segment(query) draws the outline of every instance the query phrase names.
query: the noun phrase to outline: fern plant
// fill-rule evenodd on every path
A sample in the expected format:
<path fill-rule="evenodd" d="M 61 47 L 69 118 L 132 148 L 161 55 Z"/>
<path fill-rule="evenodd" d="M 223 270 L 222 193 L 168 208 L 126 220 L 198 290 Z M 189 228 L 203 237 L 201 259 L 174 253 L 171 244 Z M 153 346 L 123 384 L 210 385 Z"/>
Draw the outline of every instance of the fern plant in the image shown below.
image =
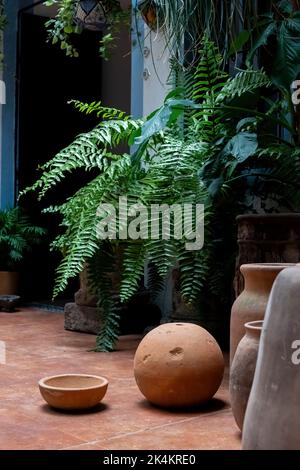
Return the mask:
<path fill-rule="evenodd" d="M 287 179 L 281 165 L 283 158 L 269 149 L 279 146 L 279 155 L 289 154 L 289 162 L 295 161 L 288 143 L 278 142 L 271 128 L 280 123 L 289 128 L 288 120 L 270 99 L 265 100 L 266 110 L 258 112 L 261 90 L 270 87 L 270 81 L 263 71 L 243 70 L 232 78 L 225 74 L 220 54 L 212 42 L 204 38 L 195 75 L 180 73 L 182 85 L 168 95 L 163 106 L 145 120 L 135 120 L 120 111 L 103 107 L 101 103 L 86 104 L 75 102 L 75 107 L 85 113 L 96 112 L 101 122 L 95 129 L 78 137 L 43 167 L 40 179 L 30 189 L 37 190 L 41 199 L 51 188 L 63 182 L 66 175 L 79 169 L 94 170 L 98 174 L 61 205 L 52 207 L 47 210 L 61 214 L 64 233 L 55 240 L 52 247 L 63 252 L 63 258 L 57 272 L 54 296 L 65 289 L 70 278 L 78 275 L 88 263 L 91 283 L 99 299 L 99 310 L 103 320 L 96 347 L 98 351 L 108 351 L 113 349 L 117 336 L 120 303 L 128 301 L 137 290 L 143 278 L 145 262 L 151 267 L 150 284 L 155 292 L 163 284 L 163 280 L 175 266 L 179 271 L 181 291 L 186 303 L 196 303 L 213 284 L 212 267 L 223 246 L 218 220 L 226 220 L 224 227 L 233 222 L 235 214 L 244 202 L 246 191 L 252 185 L 253 177 L 272 182 L 282 176 L 287 189 L 296 176 L 295 166 Z M 140 236 L 137 240 L 118 238 L 104 241 L 99 239 L 98 226 L 104 216 L 98 212 L 99 204 L 110 204 L 110 208 L 118 211 L 119 197 L 127 196 L 128 204 L 147 207 L 164 204 L 170 206 L 188 204 L 205 206 L 205 243 L 202 250 L 190 251 L 186 249 L 187 237 L 175 237 L 175 219 L 171 218 L 171 237 L 163 240 L 161 224 L 158 240 Z M 135 155 L 117 154 L 116 148 L 120 142 L 137 144 Z M 193 228 L 197 222 L 194 212 L 190 217 Z M 117 266 L 115 252 L 122 253 Z M 264 132 L 272 135 L 263 138 Z M 118 229 L 123 228 L 121 219 Z"/>

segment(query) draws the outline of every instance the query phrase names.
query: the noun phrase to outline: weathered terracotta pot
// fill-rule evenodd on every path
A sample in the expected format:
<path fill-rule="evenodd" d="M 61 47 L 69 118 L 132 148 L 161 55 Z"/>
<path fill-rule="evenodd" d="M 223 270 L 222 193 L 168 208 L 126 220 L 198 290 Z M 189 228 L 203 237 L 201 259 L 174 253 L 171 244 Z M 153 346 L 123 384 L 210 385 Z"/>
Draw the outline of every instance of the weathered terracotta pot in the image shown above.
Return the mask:
<path fill-rule="evenodd" d="M 0 271 L 0 295 L 15 295 L 18 293 L 19 277 L 19 273 L 17 272 L 10 272 Z"/>
<path fill-rule="evenodd" d="M 257 322 L 252 322 L 245 325 L 246 334 L 245 335 L 239 344 L 231 367 L 230 376 L 230 399 L 233 415 L 240 430 L 242 430 L 245 415 L 249 397 L 253 382 L 256 365 L 261 333 L 263 325 L 262 320 Z"/>
<path fill-rule="evenodd" d="M 300 450 L 300 318 L 299 314 L 300 302 L 300 267 L 298 266 L 282 271 L 275 282 L 269 301 L 262 333 L 255 375 L 246 413 L 243 431 L 243 448 L 248 450 Z"/>
<path fill-rule="evenodd" d="M 169 323 L 160 326 L 149 333 L 141 342 L 136 353 L 134 363 L 134 371 L 137 384 L 141 392 L 151 403 L 165 407 L 187 407 L 197 405 L 209 400 L 215 395 L 222 381 L 224 370 L 224 360 L 223 355 L 215 339 L 205 330 L 198 325 L 185 323 Z"/>
<path fill-rule="evenodd" d="M 238 345 L 244 335 L 244 324 L 255 321 L 263 321 L 267 304 L 272 286 L 278 274 L 284 269 L 295 265 L 291 264 L 248 264 L 241 267 L 241 271 L 245 280 L 245 289 L 237 299 L 233 305 L 232 309 L 230 331 L 230 363 L 231 365 Z"/>

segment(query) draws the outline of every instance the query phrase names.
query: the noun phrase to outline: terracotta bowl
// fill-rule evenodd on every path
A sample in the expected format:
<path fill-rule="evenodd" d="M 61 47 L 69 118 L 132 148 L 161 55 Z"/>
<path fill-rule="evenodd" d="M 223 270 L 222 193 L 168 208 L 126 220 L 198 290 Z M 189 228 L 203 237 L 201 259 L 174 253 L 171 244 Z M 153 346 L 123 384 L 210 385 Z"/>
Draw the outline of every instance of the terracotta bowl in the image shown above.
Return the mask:
<path fill-rule="evenodd" d="M 92 408 L 99 404 L 104 397 L 108 387 L 108 382 L 105 378 L 91 375 L 71 374 L 65 374 L 67 375 L 62 375 L 47 377 L 39 381 L 39 388 L 42 396 L 47 403 L 52 407 L 65 410 L 86 409 Z"/>

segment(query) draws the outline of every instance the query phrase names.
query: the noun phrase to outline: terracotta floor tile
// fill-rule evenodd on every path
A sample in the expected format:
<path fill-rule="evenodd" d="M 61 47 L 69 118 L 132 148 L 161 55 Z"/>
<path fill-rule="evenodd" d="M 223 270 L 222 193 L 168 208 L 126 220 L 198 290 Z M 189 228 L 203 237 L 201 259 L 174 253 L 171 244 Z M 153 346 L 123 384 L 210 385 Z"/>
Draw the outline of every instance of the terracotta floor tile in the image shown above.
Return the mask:
<path fill-rule="evenodd" d="M 239 432 L 236 429 L 232 417 L 227 413 L 223 413 L 213 416 L 203 416 L 171 424 L 153 428 L 146 431 L 139 432 L 121 437 L 117 437 L 106 441 L 100 441 L 92 444 L 95 449 L 118 450 L 175 450 L 179 449 L 184 450 L 239 450 L 241 445 Z"/>
<path fill-rule="evenodd" d="M 35 309 L 25 309 L 13 314 L 0 313 L 0 340 L 5 341 L 7 349 L 7 365 L 0 365 L 1 386 L 0 391 L 0 449 L 95 449 L 238 449 L 240 445 L 240 438 L 232 416 L 228 400 L 228 372 L 225 377 L 222 386 L 213 401 L 204 408 L 174 412 L 153 407 L 143 398 L 136 385 L 133 374 L 133 358 L 140 339 L 137 335 L 120 338 L 116 352 L 109 354 L 98 354 L 90 352 L 95 343 L 95 336 L 64 331 L 64 319 L 62 314 L 42 311 Z M 101 406 L 89 413 L 61 413 L 48 407 L 40 395 L 37 384 L 39 379 L 45 376 L 69 372 L 102 375 L 108 378 L 110 383 L 107 394 Z"/>

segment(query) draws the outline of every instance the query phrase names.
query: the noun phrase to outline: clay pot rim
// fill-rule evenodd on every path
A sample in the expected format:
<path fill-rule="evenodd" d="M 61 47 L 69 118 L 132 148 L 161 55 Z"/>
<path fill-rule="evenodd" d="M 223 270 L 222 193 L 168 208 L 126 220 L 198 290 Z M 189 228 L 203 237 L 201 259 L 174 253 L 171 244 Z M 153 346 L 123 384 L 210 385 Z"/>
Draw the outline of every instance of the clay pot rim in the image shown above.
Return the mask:
<path fill-rule="evenodd" d="M 0 273 L 3 274 L 11 274 L 18 275 L 20 274 L 19 271 L 15 271 L 1 270 L 0 268 Z"/>
<path fill-rule="evenodd" d="M 63 374 L 59 375 L 49 376 L 38 381 L 39 387 L 49 390 L 68 392 L 91 390 L 99 389 L 108 386 L 109 382 L 105 377 L 88 374 Z M 70 378 L 68 377 L 76 378 L 81 377 L 90 378 L 94 379 L 99 380 L 99 384 L 91 386 L 79 387 L 67 387 L 51 386 L 47 382 L 54 379 L 63 378 Z"/>
<path fill-rule="evenodd" d="M 256 223 L 260 223 L 264 221 L 276 223 L 282 223 L 283 220 L 292 220 L 296 221 L 300 223 L 300 213 L 280 213 L 278 214 L 243 214 L 236 217 L 236 221 L 238 222 L 249 221 L 254 224 Z"/>
<path fill-rule="evenodd" d="M 267 271 L 271 271 L 279 269 L 283 269 L 292 267 L 296 267 L 296 263 L 250 263 L 248 264 L 242 264 L 240 268 L 241 272 L 244 270 L 258 270 L 258 269 Z"/>
<path fill-rule="evenodd" d="M 245 328 L 246 330 L 257 331 L 261 331 L 263 327 L 264 321 L 262 320 L 257 321 L 249 322 L 245 324 Z"/>

